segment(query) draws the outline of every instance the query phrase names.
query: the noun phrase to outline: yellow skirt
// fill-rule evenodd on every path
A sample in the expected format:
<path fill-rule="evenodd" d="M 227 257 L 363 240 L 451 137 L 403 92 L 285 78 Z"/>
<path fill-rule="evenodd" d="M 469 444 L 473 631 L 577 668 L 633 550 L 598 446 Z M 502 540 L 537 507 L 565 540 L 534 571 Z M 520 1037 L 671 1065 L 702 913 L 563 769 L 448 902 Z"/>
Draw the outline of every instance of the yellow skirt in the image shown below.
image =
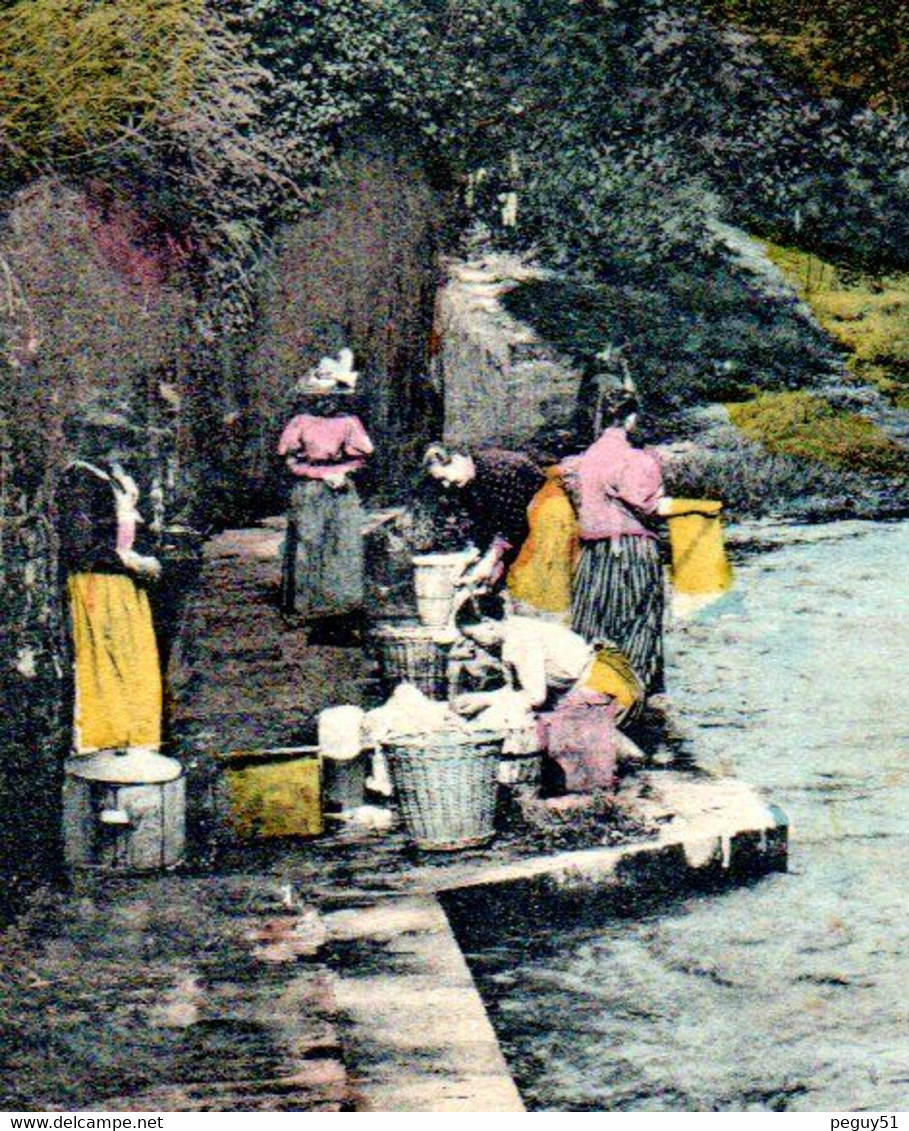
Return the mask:
<path fill-rule="evenodd" d="M 68 579 L 75 658 L 76 705 L 75 710 L 75 752 L 86 754 L 102 749 L 161 745 L 162 679 L 148 596 L 129 576 L 98 573 L 78 573 Z"/>
<path fill-rule="evenodd" d="M 547 481 L 534 496 L 528 509 L 529 534 L 507 575 L 507 587 L 510 594 L 532 610 L 550 614 L 570 614 L 572 594 L 572 579 L 579 552 L 578 524 L 573 507 L 563 487 L 557 467 L 547 469 Z"/>

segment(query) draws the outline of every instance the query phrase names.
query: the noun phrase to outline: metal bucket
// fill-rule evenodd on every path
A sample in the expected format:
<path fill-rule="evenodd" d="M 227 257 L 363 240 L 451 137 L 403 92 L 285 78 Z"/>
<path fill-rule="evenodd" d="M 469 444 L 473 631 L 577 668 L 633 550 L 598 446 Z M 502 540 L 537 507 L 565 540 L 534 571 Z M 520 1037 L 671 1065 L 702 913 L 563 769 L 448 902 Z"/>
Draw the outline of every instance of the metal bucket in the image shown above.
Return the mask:
<path fill-rule="evenodd" d="M 519 785 L 538 785 L 541 781 L 543 756 L 539 751 L 533 754 L 511 755 L 503 755 L 498 765 L 498 781 L 500 785 L 512 786 Z"/>
<path fill-rule="evenodd" d="M 362 754 L 353 759 L 337 760 L 324 756 L 322 762 L 323 784 L 323 805 L 326 811 L 336 813 L 354 809 L 363 804 L 365 796 L 366 764 L 366 755 Z"/>
<path fill-rule="evenodd" d="M 185 844 L 185 781 L 180 763 L 149 750 L 122 754 L 107 752 L 72 759 L 66 763 L 63 793 L 64 846 L 66 862 L 71 866 L 134 872 L 153 871 L 174 867 L 182 861 Z"/>
<path fill-rule="evenodd" d="M 415 572 L 414 581 L 418 614 L 422 624 L 428 627 L 441 628 L 447 625 L 451 618 L 456 590 L 453 582 L 461 576 L 466 566 L 477 556 L 472 549 L 448 553 L 416 555 L 412 560 Z"/>

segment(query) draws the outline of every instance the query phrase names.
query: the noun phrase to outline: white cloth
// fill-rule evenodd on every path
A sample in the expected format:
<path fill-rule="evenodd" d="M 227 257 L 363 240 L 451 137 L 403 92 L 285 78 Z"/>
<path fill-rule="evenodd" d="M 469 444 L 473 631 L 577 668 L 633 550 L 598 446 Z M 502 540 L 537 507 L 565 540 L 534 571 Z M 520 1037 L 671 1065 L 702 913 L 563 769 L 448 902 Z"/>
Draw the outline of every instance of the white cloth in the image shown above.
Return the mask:
<path fill-rule="evenodd" d="M 321 756 L 338 761 L 347 761 L 356 758 L 360 753 L 364 745 L 363 736 L 364 711 L 358 706 L 344 705 L 324 709 L 318 716 L 318 744 Z"/>
<path fill-rule="evenodd" d="M 373 743 L 379 744 L 399 738 L 430 734 L 447 730 L 458 730 L 462 721 L 454 714 L 446 703 L 440 703 L 429 698 L 419 688 L 407 683 L 398 685 L 389 699 L 382 706 L 371 711 L 366 716 L 366 726 Z"/>
<path fill-rule="evenodd" d="M 496 732 L 509 732 L 530 726 L 534 721 L 528 696 L 523 692 L 508 688 L 502 688 L 487 693 L 487 705 L 466 724 L 478 730 L 488 730 Z"/>
<path fill-rule="evenodd" d="M 532 703 L 537 706 L 544 701 L 549 689 L 561 691 L 570 689 L 586 676 L 594 656 L 594 650 L 581 636 L 566 626 L 529 617 L 512 616 L 503 621 L 502 660 L 516 668 L 520 688 L 530 696 Z"/>

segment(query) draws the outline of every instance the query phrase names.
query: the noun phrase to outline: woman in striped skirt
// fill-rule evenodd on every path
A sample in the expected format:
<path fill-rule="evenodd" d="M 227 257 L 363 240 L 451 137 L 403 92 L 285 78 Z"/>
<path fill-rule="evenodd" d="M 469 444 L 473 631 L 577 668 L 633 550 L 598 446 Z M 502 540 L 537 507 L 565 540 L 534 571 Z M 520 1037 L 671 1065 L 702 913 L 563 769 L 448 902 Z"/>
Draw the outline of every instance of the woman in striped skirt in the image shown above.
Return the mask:
<path fill-rule="evenodd" d="M 638 406 L 634 393 L 622 388 L 603 398 L 607 426 L 598 440 L 583 454 L 562 461 L 564 479 L 577 505 L 582 550 L 574 581 L 572 620 L 574 629 L 589 642 L 610 641 L 624 653 L 648 694 L 663 691 L 663 640 L 664 586 L 658 543 L 651 524 L 656 515 L 664 513 L 669 503 L 663 493 L 662 469 L 658 455 L 651 450 L 633 447 L 628 436 L 636 427 Z"/>

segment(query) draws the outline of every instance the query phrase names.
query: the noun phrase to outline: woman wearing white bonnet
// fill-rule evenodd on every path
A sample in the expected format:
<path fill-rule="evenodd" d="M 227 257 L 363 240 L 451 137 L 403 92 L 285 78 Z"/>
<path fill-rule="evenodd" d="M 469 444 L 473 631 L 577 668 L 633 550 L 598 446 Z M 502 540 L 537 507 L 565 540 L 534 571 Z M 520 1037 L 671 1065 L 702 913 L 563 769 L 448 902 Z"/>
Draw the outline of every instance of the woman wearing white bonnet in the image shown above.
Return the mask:
<path fill-rule="evenodd" d="M 297 383 L 298 410 L 285 426 L 277 448 L 293 481 L 289 510 L 282 576 L 282 606 L 285 613 L 297 615 L 307 621 L 347 616 L 360 610 L 364 599 L 362 523 L 363 512 L 353 478 L 373 451 L 373 445 L 351 402 L 357 380 L 352 351 L 343 348 L 337 358 L 325 357 Z"/>

